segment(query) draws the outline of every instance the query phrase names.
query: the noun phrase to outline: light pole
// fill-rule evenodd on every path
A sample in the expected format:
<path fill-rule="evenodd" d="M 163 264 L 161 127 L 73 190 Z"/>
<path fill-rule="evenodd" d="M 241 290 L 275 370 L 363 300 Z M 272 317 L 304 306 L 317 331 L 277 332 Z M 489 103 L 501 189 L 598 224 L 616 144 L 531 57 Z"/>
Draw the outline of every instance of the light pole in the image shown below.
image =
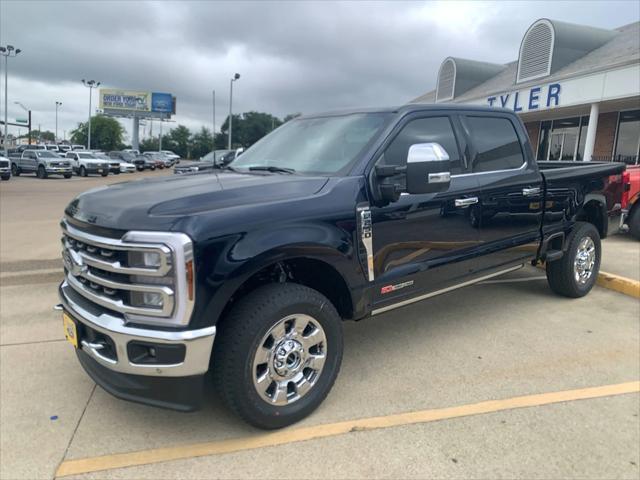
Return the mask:
<path fill-rule="evenodd" d="M 15 104 L 20 106 L 28 115 L 28 144 L 31 145 L 31 141 L 32 119 L 31 110 L 26 107 L 25 105 L 18 101 L 14 101 Z"/>
<path fill-rule="evenodd" d="M 232 146 L 232 110 L 233 88 L 233 82 L 239 79 L 241 74 L 235 73 L 233 77 L 230 80 L 230 92 L 229 115 L 229 126 L 228 145 L 228 149 L 231 150 Z"/>
<path fill-rule="evenodd" d="M 7 45 L 6 47 L 0 45 L 0 55 L 5 56 L 5 72 L 4 115 L 4 152 L 5 156 L 8 156 L 8 58 L 11 56 L 15 57 L 22 51 L 11 45 Z"/>
<path fill-rule="evenodd" d="M 55 115 L 55 141 L 56 145 L 58 141 L 58 109 L 61 105 L 62 107 L 62 103 L 58 101 L 56 101 L 55 104 L 56 108 Z"/>
<path fill-rule="evenodd" d="M 212 142 L 212 152 L 214 152 L 216 148 L 215 145 L 215 127 L 216 127 L 215 123 L 216 105 L 215 90 L 216 89 L 212 90 Z M 214 158 L 214 162 L 215 164 L 215 160 Z M 214 156 L 215 158 L 215 153 Z"/>
<path fill-rule="evenodd" d="M 84 86 L 89 88 L 89 108 L 88 127 L 88 131 L 87 150 L 91 149 L 91 113 L 92 91 L 93 88 L 97 88 L 101 83 L 94 80 L 89 80 L 81 79 Z"/>

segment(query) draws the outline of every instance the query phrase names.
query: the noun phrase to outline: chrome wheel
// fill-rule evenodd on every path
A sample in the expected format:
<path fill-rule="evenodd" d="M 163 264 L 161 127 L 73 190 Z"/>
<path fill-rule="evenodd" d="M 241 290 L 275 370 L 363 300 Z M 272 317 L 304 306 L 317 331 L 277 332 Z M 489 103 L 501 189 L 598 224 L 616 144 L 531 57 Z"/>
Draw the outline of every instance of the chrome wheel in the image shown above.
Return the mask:
<path fill-rule="evenodd" d="M 303 314 L 294 314 L 281 319 L 274 325 L 270 329 L 262 339 L 254 355 L 252 375 L 254 387 L 261 398 L 269 404 L 281 406 L 290 404 L 298 400 L 308 393 L 319 378 L 322 372 L 326 357 L 327 349 L 325 332 L 319 322 L 311 316 Z"/>
<path fill-rule="evenodd" d="M 574 261 L 574 275 L 576 282 L 582 285 L 586 284 L 592 276 L 596 260 L 596 249 L 593 240 L 589 237 L 584 237 L 579 243 Z"/>

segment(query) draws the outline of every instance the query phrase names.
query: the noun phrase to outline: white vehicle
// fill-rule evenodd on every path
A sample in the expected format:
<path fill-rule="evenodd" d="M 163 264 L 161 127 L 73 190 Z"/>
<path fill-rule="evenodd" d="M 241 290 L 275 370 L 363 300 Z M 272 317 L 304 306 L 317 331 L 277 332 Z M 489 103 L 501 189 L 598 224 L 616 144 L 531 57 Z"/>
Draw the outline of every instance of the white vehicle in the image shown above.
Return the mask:
<path fill-rule="evenodd" d="M 140 151 L 135 149 L 123 149 L 122 152 L 126 152 L 131 153 L 135 155 L 140 155 Z"/>
<path fill-rule="evenodd" d="M 71 150 L 75 151 L 78 150 L 85 150 L 85 146 L 83 145 L 73 144 L 75 145 L 71 145 Z"/>
<path fill-rule="evenodd" d="M 120 172 L 123 173 L 135 173 L 136 171 L 136 166 L 133 164 L 128 162 L 122 161 L 120 161 Z"/>
<path fill-rule="evenodd" d="M 166 158 L 176 161 L 180 159 L 180 156 L 176 154 L 172 151 L 166 150 L 161 150 L 160 153 L 164 154 Z"/>
<path fill-rule="evenodd" d="M 61 144 L 57 146 L 59 151 L 62 154 L 66 153 L 66 152 L 71 150 L 71 145 Z"/>
<path fill-rule="evenodd" d="M 54 144 L 46 144 L 45 146 L 46 150 L 57 152 L 60 152 L 59 146 Z"/>
<path fill-rule="evenodd" d="M 4 156 L 0 156 L 0 178 L 4 181 L 9 180 L 11 175 L 10 170 L 10 160 Z"/>
<path fill-rule="evenodd" d="M 74 171 L 77 175 L 85 177 L 92 173 L 99 174 L 103 176 L 107 176 L 109 172 L 109 162 L 105 160 L 101 160 L 95 157 L 94 153 L 78 151 L 71 151 L 66 153 L 66 158 L 70 160 Z"/>

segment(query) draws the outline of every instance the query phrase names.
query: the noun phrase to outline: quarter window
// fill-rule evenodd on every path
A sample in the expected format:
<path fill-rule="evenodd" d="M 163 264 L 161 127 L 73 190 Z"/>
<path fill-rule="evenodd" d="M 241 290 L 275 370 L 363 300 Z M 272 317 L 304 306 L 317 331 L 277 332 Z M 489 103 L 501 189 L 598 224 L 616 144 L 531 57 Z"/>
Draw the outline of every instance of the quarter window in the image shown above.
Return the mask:
<path fill-rule="evenodd" d="M 453 129 L 450 121 L 448 117 L 429 117 L 412 120 L 404 127 L 387 148 L 379 163 L 385 165 L 395 165 L 402 166 L 406 165 L 409 148 L 415 144 L 435 142 L 439 144 L 445 149 L 449 156 L 451 163 L 451 174 L 458 174 L 462 172 L 463 166 Z"/>
<path fill-rule="evenodd" d="M 511 121 L 505 118 L 470 116 L 465 120 L 470 138 L 476 150 L 476 156 L 473 163 L 473 172 L 483 172 L 512 169 L 518 168 L 524 164 L 524 158 L 520 142 L 515 129 Z"/>

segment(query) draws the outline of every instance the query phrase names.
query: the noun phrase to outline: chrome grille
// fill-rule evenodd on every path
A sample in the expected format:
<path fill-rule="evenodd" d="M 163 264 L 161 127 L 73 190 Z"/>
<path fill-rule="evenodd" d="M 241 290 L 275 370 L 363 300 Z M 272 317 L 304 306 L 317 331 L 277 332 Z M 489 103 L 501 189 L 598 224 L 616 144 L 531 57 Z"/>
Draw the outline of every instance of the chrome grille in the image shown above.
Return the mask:
<path fill-rule="evenodd" d="M 186 235 L 154 232 L 130 232 L 120 239 L 115 239 L 93 235 L 77 229 L 63 220 L 62 225 L 63 232 L 62 242 L 66 281 L 76 292 L 100 307 L 122 314 L 126 320 L 147 323 L 184 325 L 188 322 L 194 300 L 188 298 L 186 285 L 185 260 L 191 261 L 191 243 Z M 153 254 L 157 264 L 153 267 L 141 265 L 135 261 L 142 254 Z M 159 300 L 158 305 L 153 306 L 139 301 L 146 294 L 151 294 Z M 145 241 L 134 241 L 136 235 Z M 160 242 L 164 239 L 170 242 Z"/>

